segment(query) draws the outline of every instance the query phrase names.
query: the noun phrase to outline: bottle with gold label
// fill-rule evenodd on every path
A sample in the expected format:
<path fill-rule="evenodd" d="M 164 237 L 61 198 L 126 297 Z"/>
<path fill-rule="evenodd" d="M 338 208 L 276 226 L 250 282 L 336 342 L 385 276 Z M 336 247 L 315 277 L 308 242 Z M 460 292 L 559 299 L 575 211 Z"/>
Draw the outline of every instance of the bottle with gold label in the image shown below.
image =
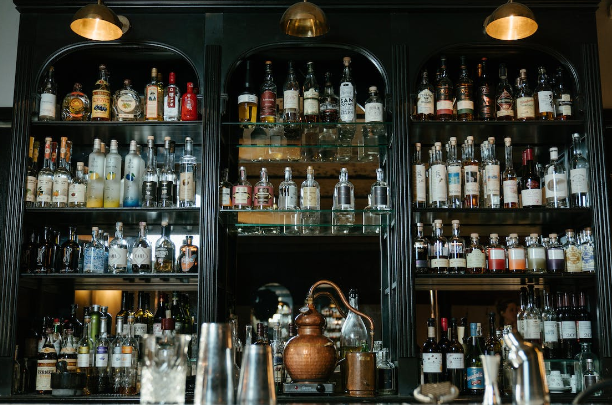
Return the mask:
<path fill-rule="evenodd" d="M 145 87 L 145 120 L 150 121 L 163 121 L 162 112 L 160 109 L 159 96 L 159 92 L 157 78 L 157 69 L 152 67 L 151 72 L 151 81 Z"/>
<path fill-rule="evenodd" d="M 111 94 L 109 82 L 109 75 L 105 65 L 99 65 L 99 79 L 95 84 L 92 94 L 92 108 L 91 121 L 110 121 L 111 115 Z"/>
<path fill-rule="evenodd" d="M 64 121 L 87 121 L 90 119 L 91 111 L 91 104 L 89 98 L 82 91 L 82 85 L 79 83 L 75 83 L 72 92 L 67 94 L 63 101 L 62 106 L 61 119 Z"/>
<path fill-rule="evenodd" d="M 582 266 L 583 262 L 582 257 L 582 252 L 576 243 L 575 234 L 573 229 L 566 229 L 566 242 L 564 246 L 563 245 L 565 256 L 565 272 L 583 272 Z"/>
<path fill-rule="evenodd" d="M 198 273 L 198 247 L 192 244 L 193 240 L 193 236 L 187 235 L 183 245 L 179 249 L 180 252 L 177 265 L 177 271 L 185 273 Z"/>
<path fill-rule="evenodd" d="M 137 121 L 141 119 L 143 110 L 141 98 L 137 91 L 133 89 L 130 79 L 125 79 L 123 88 L 115 92 L 113 100 L 113 120 L 118 121 Z"/>

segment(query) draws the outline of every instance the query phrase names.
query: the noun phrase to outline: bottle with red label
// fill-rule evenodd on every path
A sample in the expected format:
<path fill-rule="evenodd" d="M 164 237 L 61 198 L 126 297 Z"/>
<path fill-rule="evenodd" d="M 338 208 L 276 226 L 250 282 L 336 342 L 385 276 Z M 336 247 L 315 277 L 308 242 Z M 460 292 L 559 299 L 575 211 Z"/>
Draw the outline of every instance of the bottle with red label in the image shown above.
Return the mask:
<path fill-rule="evenodd" d="M 187 82 L 187 92 L 182 96 L 181 107 L 181 121 L 193 121 L 197 120 L 198 116 L 197 105 L 197 97 L 193 90 L 194 86 L 192 82 Z"/>
<path fill-rule="evenodd" d="M 232 203 L 234 209 L 250 210 L 252 205 L 252 195 L 253 191 L 252 186 L 247 179 L 246 169 L 243 165 L 239 169 L 239 178 L 235 185 L 232 188 Z"/>
<path fill-rule="evenodd" d="M 260 174 L 260 181 L 255 184 L 253 191 L 253 209 L 258 210 L 269 210 L 273 209 L 274 197 L 274 186 L 269 182 L 268 177 L 268 173 L 266 168 L 262 168 Z"/>
<path fill-rule="evenodd" d="M 506 251 L 503 245 L 499 245 L 499 235 L 495 233 L 490 234 L 490 244 L 486 248 L 487 261 L 488 273 L 504 273 L 506 270 Z"/>
<path fill-rule="evenodd" d="M 164 91 L 164 106 L 163 110 L 164 114 L 164 121 L 178 121 L 180 117 L 180 103 L 181 97 L 179 88 L 176 85 L 176 77 L 174 72 L 169 72 L 169 82 L 167 86 Z"/>
<path fill-rule="evenodd" d="M 276 107 L 277 87 L 274 82 L 272 70 L 272 61 L 265 61 L 265 70 L 264 81 L 260 88 L 260 122 L 272 123 L 276 122 Z"/>
<path fill-rule="evenodd" d="M 521 200 L 523 208 L 527 208 L 542 207 L 542 194 L 540 177 L 536 170 L 534 159 L 533 161 L 534 152 L 532 147 L 528 146 L 523 153 L 523 174 L 521 180 Z"/>

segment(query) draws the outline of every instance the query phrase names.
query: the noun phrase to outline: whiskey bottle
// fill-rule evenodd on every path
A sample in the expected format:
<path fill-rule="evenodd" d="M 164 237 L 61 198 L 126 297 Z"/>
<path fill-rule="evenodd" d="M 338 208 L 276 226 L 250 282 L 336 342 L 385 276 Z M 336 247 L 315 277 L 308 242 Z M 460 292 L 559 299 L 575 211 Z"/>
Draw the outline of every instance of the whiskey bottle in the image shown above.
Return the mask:
<path fill-rule="evenodd" d="M 447 176 L 447 168 L 442 156 L 442 147 L 440 142 L 435 142 L 435 152 L 430 167 L 431 167 L 430 180 L 431 184 L 430 191 L 432 201 L 429 207 L 436 208 L 446 208 L 447 206 L 448 195 Z"/>
<path fill-rule="evenodd" d="M 300 139 L 301 132 L 299 127 L 300 115 L 300 87 L 295 75 L 292 61 L 289 61 L 287 77 L 283 87 L 283 118 L 285 134 L 286 138 L 294 142 Z"/>
<path fill-rule="evenodd" d="M 346 168 L 342 168 L 339 177 L 339 182 L 335 185 L 333 197 L 332 218 L 332 234 L 347 234 L 351 232 L 351 226 L 355 224 L 355 206 L 354 187 L 348 178 L 348 171 Z"/>
<path fill-rule="evenodd" d="M 417 230 L 417 234 L 414 240 L 413 249 L 413 253 L 415 264 L 416 274 L 425 274 L 429 273 L 429 262 L 428 257 L 429 241 L 424 236 L 424 230 L 423 223 L 416 223 Z"/>
<path fill-rule="evenodd" d="M 319 183 L 314 178 L 314 170 L 312 166 L 308 166 L 306 180 L 301 184 L 300 193 L 300 207 L 304 212 L 301 213 L 302 234 L 319 234 L 320 216 L 320 190 Z"/>
<path fill-rule="evenodd" d="M 113 119 L 116 121 L 138 121 L 142 119 L 143 111 L 142 101 L 139 94 L 132 86 L 130 79 L 124 79 L 122 88 L 116 91 L 113 98 Z"/>
<path fill-rule="evenodd" d="M 514 120 L 514 92 L 507 78 L 507 66 L 502 62 L 499 66 L 499 81 L 496 92 L 496 119 L 502 121 L 510 121 Z"/>
<path fill-rule="evenodd" d="M 64 121 L 89 121 L 91 113 L 91 104 L 89 98 L 82 91 L 82 85 L 79 83 L 75 83 L 72 92 L 67 94 L 63 100 L 62 104 L 61 119 Z"/>
<path fill-rule="evenodd" d="M 255 185 L 253 189 L 253 210 L 272 210 L 274 202 L 274 186 L 269 182 L 268 177 L 268 173 L 266 168 L 261 168 L 260 175 L 260 179 Z"/>
<path fill-rule="evenodd" d="M 142 189 L 142 207 L 157 207 L 157 200 L 158 192 L 157 194 L 158 182 L 157 161 L 156 157 L 157 153 L 157 149 L 154 143 L 154 136 L 150 135 L 148 138 L 147 143 L 148 147 L 147 162 L 146 168 L 143 176 Z"/>
<path fill-rule="evenodd" d="M 110 121 L 111 117 L 111 92 L 108 78 L 109 74 L 105 65 L 99 65 L 99 78 L 94 87 L 92 94 L 92 108 L 91 121 Z"/>
<path fill-rule="evenodd" d="M 39 121 L 55 121 L 57 118 L 57 85 L 54 76 L 54 67 L 50 66 L 47 72 L 46 78 L 41 90 L 40 99 L 39 118 L 38 116 Z"/>
<path fill-rule="evenodd" d="M 123 237 L 123 222 L 117 222 L 116 227 L 115 238 L 110 243 L 109 247 L 108 270 L 109 273 L 127 273 L 128 243 Z"/>
<path fill-rule="evenodd" d="M 461 71 L 460 76 L 456 84 L 456 95 L 455 93 L 457 108 L 457 119 L 460 121 L 472 121 L 474 118 L 474 105 L 473 82 L 471 78 L 468 75 L 467 65 L 465 56 L 461 56 L 460 59 L 461 63 L 460 68 Z"/>
<path fill-rule="evenodd" d="M 69 238 L 62 244 L 60 249 L 61 265 L 59 269 L 59 273 L 75 273 L 79 272 L 79 259 L 81 251 L 81 248 L 77 241 L 77 237 L 76 227 L 71 226 L 69 229 Z"/>
<path fill-rule="evenodd" d="M 506 250 L 504 246 L 499 244 L 499 235 L 496 233 L 491 233 L 490 236 L 490 241 L 489 245 L 485 248 L 487 259 L 487 269 L 489 273 L 506 273 Z"/>
<path fill-rule="evenodd" d="M 443 382 L 443 354 L 441 353 L 436 341 L 435 320 L 434 318 L 429 318 L 427 322 L 427 338 L 422 347 L 421 354 L 422 352 L 422 360 L 423 380 L 425 384 Z"/>
<path fill-rule="evenodd" d="M 272 61 L 265 61 L 265 70 L 264 81 L 260 88 L 260 121 L 266 123 L 272 123 L 276 122 L 276 109 L 277 87 L 274 82 L 272 68 Z M 247 65 L 248 67 L 248 60 Z"/>
<path fill-rule="evenodd" d="M 589 165 L 587 160 L 583 155 L 580 148 L 580 134 L 576 133 L 572 135 L 573 147 L 572 145 L 573 155 L 570 161 L 570 176 L 571 198 L 571 206 L 575 208 L 578 207 L 590 207 L 589 178 Z"/>
<path fill-rule="evenodd" d="M 181 121 L 196 121 L 198 118 L 198 107 L 197 96 L 194 91 L 194 86 L 192 82 L 187 82 L 187 91 L 183 95 L 181 99 Z"/>
<path fill-rule="evenodd" d="M 37 174 L 36 167 L 33 156 L 34 154 L 34 137 L 30 136 L 29 138 L 28 161 L 26 176 L 25 189 L 24 198 L 26 207 L 34 207 L 36 202 L 37 190 Z"/>
<path fill-rule="evenodd" d="M 134 243 L 132 248 L 131 257 L 132 273 L 152 273 L 152 244 L 147 238 L 147 226 L 146 222 L 139 222 L 139 233 L 138 237 Z"/>
<path fill-rule="evenodd" d="M 582 272 L 582 253 L 577 244 L 575 238 L 575 234 L 573 229 L 566 229 L 566 242 L 563 247 L 565 255 L 565 272 L 571 273 L 578 272 Z"/>
<path fill-rule="evenodd" d="M 465 358 L 463 346 L 458 337 L 457 324 L 456 318 L 451 318 L 450 339 L 450 343 L 446 355 L 446 381 L 448 381 L 455 386 L 462 392 L 465 380 Z"/>
<path fill-rule="evenodd" d="M 443 228 L 442 220 L 434 220 L 434 236 L 429 247 L 429 254 L 430 272 L 439 274 L 448 272 L 449 262 L 449 249 L 447 240 L 443 235 L 442 226 Z"/>
<path fill-rule="evenodd" d="M 548 81 L 548 76 L 546 75 L 546 71 L 544 67 L 538 67 L 538 83 L 535 89 L 534 94 L 535 115 L 538 120 L 555 120 L 555 113 L 552 89 Z"/>
<path fill-rule="evenodd" d="M 567 120 L 572 119 L 573 100 L 569 88 L 565 85 L 563 69 L 560 65 L 556 70 L 555 79 L 555 84 L 553 89 L 555 112 L 555 120 Z"/>
<path fill-rule="evenodd" d="M 480 203 L 480 181 L 479 164 L 474 155 L 473 137 L 468 135 L 466 146 L 466 158 L 463 162 L 463 175 L 464 203 L 464 208 L 478 208 Z"/>
<path fill-rule="evenodd" d="M 456 137 L 451 137 L 448 145 L 447 166 L 448 199 L 448 204 L 449 208 L 462 208 L 463 204 L 462 191 L 462 162 L 457 157 L 457 142 Z"/>
<path fill-rule="evenodd" d="M 178 268 L 181 272 L 186 273 L 198 273 L 198 247 L 192 244 L 193 240 L 193 236 L 187 234 L 184 244 L 180 247 L 179 252 L 179 257 L 177 261 Z"/>
<path fill-rule="evenodd" d="M 193 154 L 193 140 L 188 136 L 185 140 L 185 146 L 184 153 L 179 162 L 180 170 L 179 174 L 178 197 L 178 207 L 191 207 L 196 206 L 196 169 L 197 167 L 196 158 Z"/>
<path fill-rule="evenodd" d="M 74 330 L 65 330 L 62 337 L 61 342 L 61 347 L 60 352 L 58 357 L 58 361 L 66 361 L 66 368 L 68 372 L 77 372 L 77 352 L 78 344 L 74 336 Z"/>
<path fill-rule="evenodd" d="M 414 156 L 412 164 L 412 203 L 414 208 L 425 208 L 427 205 L 427 177 L 426 166 L 421 160 L 421 143 L 415 143 L 415 147 Z"/>
<path fill-rule="evenodd" d="M 471 238 L 471 242 L 470 246 L 466 247 L 466 273 L 471 274 L 481 274 L 485 272 L 486 268 L 486 256 L 484 247 L 480 244 L 479 237 L 479 233 L 471 233 L 470 238 Z"/>
<path fill-rule="evenodd" d="M 168 84 L 165 88 L 163 94 L 163 117 L 164 121 L 178 121 L 180 118 L 180 103 L 181 97 L 179 88 L 176 85 L 176 76 L 174 72 L 169 72 L 169 80 Z"/>
<path fill-rule="evenodd" d="M 37 180 L 36 205 L 38 207 L 52 207 L 53 178 L 53 172 L 51 168 L 51 138 L 45 138 L 44 156 L 43 167 L 38 173 Z"/>
<path fill-rule="evenodd" d="M 67 137 L 61 137 L 60 156 L 60 161 L 53 175 L 53 186 L 51 206 L 61 208 L 67 207 L 68 203 L 68 189 L 72 179 L 71 172 L 67 169 L 66 156 L 66 151 Z"/>
<path fill-rule="evenodd" d="M 224 168 L 221 173 L 221 177 L 219 185 L 219 201 L 221 210 L 226 210 L 232 208 L 232 184 L 228 181 L 229 175 L 229 168 Z"/>
<path fill-rule="evenodd" d="M 540 178 L 535 168 L 535 164 L 533 160 L 533 148 L 528 146 L 524 152 L 524 165 L 525 169 L 521 179 L 521 199 L 523 208 L 533 208 L 542 206 L 542 196 Z"/>
<path fill-rule="evenodd" d="M 507 247 L 508 269 L 511 273 L 524 273 L 526 270 L 526 259 L 525 248 L 520 244 L 517 233 L 511 233 L 508 238 Z"/>
<path fill-rule="evenodd" d="M 466 270 L 465 245 L 464 239 L 460 237 L 460 225 L 459 220 L 452 220 L 452 237 L 448 241 L 449 261 L 448 272 L 452 274 L 465 274 Z"/>
<path fill-rule="evenodd" d="M 56 372 L 56 367 L 58 355 L 53 342 L 53 338 L 51 333 L 47 333 L 46 337 L 44 338 L 44 342 L 38 356 L 36 372 L 36 377 L 35 390 L 40 394 L 51 394 L 51 374 Z"/>
<path fill-rule="evenodd" d="M 144 90 L 145 100 L 144 106 L 145 114 L 145 121 L 162 121 L 163 119 L 162 112 L 160 108 L 162 104 L 159 98 L 159 94 L 157 78 L 157 68 L 151 68 L 151 78 L 150 82 L 146 85 Z"/>
<path fill-rule="evenodd" d="M 436 82 L 435 89 L 436 111 L 436 119 L 442 121 L 448 121 L 453 119 L 453 85 L 447 74 L 446 67 L 446 57 L 441 55 L 440 76 Z"/>
<path fill-rule="evenodd" d="M 567 174 L 564 165 L 558 162 L 558 149 L 554 147 L 549 148 L 550 156 L 550 162 L 545 169 L 545 184 L 546 206 L 549 208 L 565 208 L 569 207 L 568 198 L 568 187 Z"/>
<path fill-rule="evenodd" d="M 522 121 L 526 121 L 535 119 L 535 105 L 533 93 L 529 87 L 527 79 L 527 74 L 526 69 L 520 69 L 520 85 L 517 90 L 516 97 L 516 118 Z"/>
<path fill-rule="evenodd" d="M 84 174 L 84 162 L 77 162 L 75 174 L 69 186 L 68 191 L 68 207 L 74 208 L 76 207 L 81 208 L 86 206 L 86 186 L 87 188 L 86 178 Z"/>
<path fill-rule="evenodd" d="M 421 78 L 421 82 L 417 90 L 416 112 L 413 118 L 418 121 L 428 121 L 434 119 L 434 89 L 430 82 L 429 82 L 427 69 L 422 71 Z"/>
<path fill-rule="evenodd" d="M 39 274 L 53 273 L 55 271 L 54 262 L 54 253 L 53 232 L 50 227 L 44 227 L 41 243 L 38 244 L 35 259 L 35 267 L 33 272 Z"/>
<path fill-rule="evenodd" d="M 174 271 L 175 255 L 175 246 L 170 237 L 170 228 L 167 221 L 163 221 L 161 224 L 161 237 L 155 242 L 155 256 L 154 273 L 170 273 Z"/>
<path fill-rule="evenodd" d="M 158 197 L 158 206 L 163 207 L 174 207 L 176 194 L 175 192 L 177 184 L 175 169 L 175 142 L 170 140 L 170 137 L 165 137 L 164 145 L 165 153 L 165 162 L 159 176 Z"/>
<path fill-rule="evenodd" d="M 488 143 L 489 157 L 484 164 L 485 164 L 483 180 L 484 184 L 484 202 L 485 208 L 501 208 L 500 177 L 500 166 L 499 162 L 496 158 L 495 147 L 495 137 L 488 137 Z"/>
<path fill-rule="evenodd" d="M 518 208 L 519 204 L 518 191 L 518 182 L 517 175 L 513 167 L 511 138 L 504 138 L 505 148 L 505 168 L 502 175 L 503 195 L 503 208 Z"/>
<path fill-rule="evenodd" d="M 141 185 L 142 173 L 144 170 L 144 166 L 141 158 L 137 152 L 137 146 L 136 141 L 132 140 L 130 143 L 129 153 L 126 155 L 124 165 L 124 176 L 123 185 L 124 189 L 123 196 L 123 207 L 139 207 L 141 204 Z"/>
<path fill-rule="evenodd" d="M 356 128 L 354 124 L 356 119 L 356 88 L 352 76 L 351 61 L 351 57 L 343 57 L 343 73 L 340 81 L 339 96 L 339 142 L 340 146 L 337 153 L 337 161 L 347 161 L 351 159 L 352 155 L 351 145 L 355 134 Z"/>
<path fill-rule="evenodd" d="M 21 273 L 35 273 L 36 271 L 37 260 L 38 252 L 38 237 L 36 231 L 32 231 L 29 235 L 29 240 L 25 241 L 22 247 L 21 254 Z"/>
<path fill-rule="evenodd" d="M 86 189 L 87 208 L 102 208 L 104 200 L 104 188 L 105 184 L 104 179 L 104 175 L 105 155 L 101 151 L 101 142 L 98 138 L 94 139 L 93 151 L 89 154 L 87 190 Z"/>
<path fill-rule="evenodd" d="M 232 188 L 232 203 L 234 209 L 250 210 L 252 206 L 252 198 L 253 192 L 252 185 L 248 182 L 247 178 L 246 169 L 243 165 L 239 169 L 239 178 L 235 185 Z"/>
<path fill-rule="evenodd" d="M 493 85 L 487 71 L 487 58 L 483 57 L 478 65 L 479 67 L 479 71 L 477 85 L 477 95 L 476 95 L 478 114 L 478 119 L 485 121 L 489 121 L 495 119 L 495 98 Z"/>
<path fill-rule="evenodd" d="M 257 109 L 258 101 L 257 96 L 251 88 L 250 61 L 246 59 L 245 64 L 245 79 L 243 91 L 238 97 L 237 105 L 238 113 L 238 122 L 255 123 L 257 120 Z"/>

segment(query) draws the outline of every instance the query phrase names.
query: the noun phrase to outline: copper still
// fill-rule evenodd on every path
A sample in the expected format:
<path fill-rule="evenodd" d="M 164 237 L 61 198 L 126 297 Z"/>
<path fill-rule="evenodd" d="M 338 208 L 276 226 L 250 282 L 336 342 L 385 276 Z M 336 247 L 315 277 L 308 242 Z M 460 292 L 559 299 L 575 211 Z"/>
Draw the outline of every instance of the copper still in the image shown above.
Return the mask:
<path fill-rule="evenodd" d="M 310 287 L 306 300 L 306 306 L 300 309 L 300 313 L 295 319 L 298 334 L 287 342 L 284 352 L 284 361 L 286 369 L 294 382 L 324 382 L 329 381 L 330 377 L 336 366 L 338 358 L 335 346 L 332 340 L 322 334 L 326 323 L 326 319 L 314 308 L 315 289 L 319 286 L 324 285 L 332 287 L 338 294 L 342 302 L 350 310 L 368 320 L 370 328 L 370 347 L 373 347 L 374 333 L 374 324 L 371 318 L 350 305 L 338 286 L 329 280 L 320 280 Z"/>

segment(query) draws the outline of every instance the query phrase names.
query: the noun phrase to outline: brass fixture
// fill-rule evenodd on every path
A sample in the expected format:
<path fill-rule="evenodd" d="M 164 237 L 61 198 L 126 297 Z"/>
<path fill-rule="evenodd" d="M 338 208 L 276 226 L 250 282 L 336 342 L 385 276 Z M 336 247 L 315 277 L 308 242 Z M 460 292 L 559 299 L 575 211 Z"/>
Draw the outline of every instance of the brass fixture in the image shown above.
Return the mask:
<path fill-rule="evenodd" d="M 101 41 L 109 41 L 119 39 L 128 29 L 130 25 L 128 19 L 123 16 L 118 16 L 109 8 L 104 5 L 101 0 L 98 0 L 97 4 L 90 4 L 83 7 L 76 12 L 70 25 L 71 29 L 77 34 L 89 39 Z"/>
<path fill-rule="evenodd" d="M 289 7 L 284 13 L 281 19 L 280 24 L 281 30 L 288 35 L 300 37 L 315 37 L 323 35 L 329 31 L 329 27 L 325 13 L 316 5 L 306 0 L 296 3 Z"/>
<path fill-rule="evenodd" d="M 502 40 L 516 40 L 525 38 L 530 36 L 536 32 L 538 27 L 534 14 L 528 7 L 520 3 L 509 0 L 508 2 L 500 6 L 490 15 L 484 20 L 484 27 L 487 34 L 494 38 Z"/>

